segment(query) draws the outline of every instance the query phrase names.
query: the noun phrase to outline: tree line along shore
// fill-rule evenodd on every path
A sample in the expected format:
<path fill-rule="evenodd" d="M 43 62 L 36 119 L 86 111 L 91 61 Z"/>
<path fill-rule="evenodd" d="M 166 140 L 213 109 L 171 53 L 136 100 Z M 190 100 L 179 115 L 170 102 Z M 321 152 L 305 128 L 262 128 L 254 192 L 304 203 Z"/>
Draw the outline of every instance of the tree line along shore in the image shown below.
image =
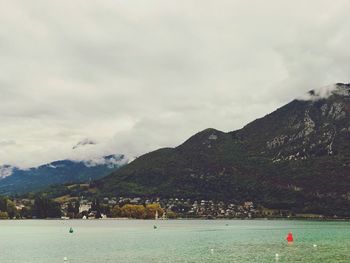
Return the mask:
<path fill-rule="evenodd" d="M 45 219 L 49 218 L 78 219 L 122 218 L 145 219 L 164 219 L 187 218 L 212 219 L 243 219 L 266 218 L 274 218 L 315 219 L 319 220 L 328 219 L 349 219 L 342 217 L 307 213 L 303 214 L 299 214 L 289 210 L 264 208 L 260 206 L 255 206 L 253 202 L 249 201 L 238 203 L 209 200 L 196 200 L 176 198 L 163 199 L 159 198 L 123 197 L 110 197 L 88 199 L 80 198 L 71 198 L 68 196 L 53 199 L 44 194 L 39 194 L 28 198 L 20 198 L 0 197 L 0 219 Z"/>

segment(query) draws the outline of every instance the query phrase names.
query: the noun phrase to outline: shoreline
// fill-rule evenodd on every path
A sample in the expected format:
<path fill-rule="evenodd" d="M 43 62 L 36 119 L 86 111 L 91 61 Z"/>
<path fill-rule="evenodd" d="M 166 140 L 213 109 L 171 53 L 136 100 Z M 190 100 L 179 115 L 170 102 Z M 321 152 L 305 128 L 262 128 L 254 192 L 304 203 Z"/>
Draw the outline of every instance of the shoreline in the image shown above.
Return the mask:
<path fill-rule="evenodd" d="M 317 221 L 321 222 L 324 221 L 328 222 L 335 221 L 339 221 L 350 222 L 350 218 L 312 218 L 300 217 L 286 218 L 277 217 L 273 218 L 214 218 L 216 219 L 210 218 L 187 218 L 165 219 L 148 219 L 126 218 L 103 218 L 99 219 L 93 218 L 89 219 L 75 218 L 50 218 L 32 219 L 34 218 L 26 219 L 0 219 L 0 223 L 2 221 L 132 221 L 130 220 L 139 221 L 151 221 L 155 222 L 170 221 L 273 221 L 277 220 L 286 221 Z"/>

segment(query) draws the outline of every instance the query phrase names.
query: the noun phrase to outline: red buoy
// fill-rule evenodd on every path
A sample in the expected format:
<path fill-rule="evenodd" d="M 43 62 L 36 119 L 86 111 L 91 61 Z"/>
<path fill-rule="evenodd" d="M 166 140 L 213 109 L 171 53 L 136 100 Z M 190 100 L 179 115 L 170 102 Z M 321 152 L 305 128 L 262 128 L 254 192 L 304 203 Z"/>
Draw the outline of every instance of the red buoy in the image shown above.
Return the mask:
<path fill-rule="evenodd" d="M 286 240 L 289 242 L 287 243 L 292 243 L 294 240 L 292 232 L 289 232 L 286 238 Z"/>

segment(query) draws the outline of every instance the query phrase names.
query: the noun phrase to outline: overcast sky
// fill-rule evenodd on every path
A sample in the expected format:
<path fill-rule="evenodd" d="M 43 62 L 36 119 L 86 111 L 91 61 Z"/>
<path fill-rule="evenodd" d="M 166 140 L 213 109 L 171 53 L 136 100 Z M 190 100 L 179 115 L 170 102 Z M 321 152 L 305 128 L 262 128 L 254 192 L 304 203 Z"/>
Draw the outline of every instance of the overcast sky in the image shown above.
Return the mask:
<path fill-rule="evenodd" d="M 123 1 L 113 0 L 36 0 L 32 1 L 0 0 L 0 164 L 9 164 L 27 167 L 63 158 L 83 158 L 110 153 L 123 153 L 133 157 L 161 147 L 178 145 L 196 132 L 211 127 L 226 131 L 238 129 L 254 119 L 265 115 L 311 89 L 337 82 L 350 82 L 350 53 L 348 48 L 350 41 L 350 0 L 323 1 L 319 0 L 297 1 L 271 0 L 257 1 L 189 0 L 127 0 Z M 72 147 L 84 139 L 95 141 L 95 145 Z"/>

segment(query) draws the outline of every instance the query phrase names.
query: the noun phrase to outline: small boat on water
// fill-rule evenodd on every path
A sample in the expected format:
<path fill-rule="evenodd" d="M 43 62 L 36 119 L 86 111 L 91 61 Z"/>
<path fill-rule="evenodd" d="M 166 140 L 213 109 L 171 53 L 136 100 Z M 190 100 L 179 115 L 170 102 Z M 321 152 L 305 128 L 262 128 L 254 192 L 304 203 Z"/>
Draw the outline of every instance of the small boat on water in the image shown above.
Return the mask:
<path fill-rule="evenodd" d="M 74 233 L 74 231 L 72 227 L 70 227 L 69 232 L 70 233 Z"/>

